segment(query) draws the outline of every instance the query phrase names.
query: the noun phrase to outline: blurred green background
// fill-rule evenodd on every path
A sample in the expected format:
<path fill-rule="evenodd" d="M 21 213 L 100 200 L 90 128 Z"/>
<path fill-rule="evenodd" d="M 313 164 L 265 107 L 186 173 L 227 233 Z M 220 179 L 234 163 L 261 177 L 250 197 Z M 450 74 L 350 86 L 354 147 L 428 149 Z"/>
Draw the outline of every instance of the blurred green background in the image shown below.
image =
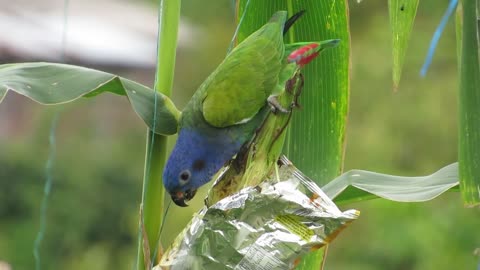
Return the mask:
<path fill-rule="evenodd" d="M 45 177 L 45 165 L 49 154 L 48 138 L 53 115 L 60 110 L 56 144 L 57 150 L 54 167 L 54 181 L 47 214 L 47 227 L 41 251 L 43 269 L 132 269 L 135 261 L 139 202 L 141 195 L 146 127 L 134 113 L 125 98 L 107 94 L 94 99 L 82 99 L 70 105 L 46 108 L 15 94 L 9 94 L 0 107 L 0 260 L 8 263 L 15 269 L 32 269 L 34 265 L 32 250 L 39 224 L 39 215 Z M 419 76 L 419 71 L 427 51 L 430 39 L 447 5 L 447 0 L 425 0 L 420 3 L 398 93 L 392 91 L 391 72 L 391 48 L 387 0 L 368 0 L 360 2 L 350 1 L 352 45 L 352 74 L 345 170 L 356 168 L 409 176 L 428 174 L 457 160 L 457 79 L 454 23 L 451 19 L 437 49 L 433 63 L 425 79 Z M 458 193 L 448 193 L 430 202 L 406 204 L 377 200 L 342 206 L 343 209 L 354 208 L 361 210 L 361 218 L 347 228 L 330 246 L 326 269 L 408 269 L 417 270 L 476 269 L 479 259 L 472 254 L 480 245 L 480 209 L 464 209 Z M 196 88 L 225 55 L 235 27 L 232 2 L 225 0 L 208 1 L 182 0 L 182 21 L 190 26 L 189 38 L 178 48 L 173 97 L 179 108 L 183 106 Z M 129 66 L 97 65 L 66 57 L 67 62 L 92 66 L 122 75 L 151 86 L 154 74 L 154 66 L 137 68 Z M 180 209 L 172 204 L 163 236 L 164 243 L 170 242 L 187 221 L 195 207 Z M 156 14 L 156 2 L 133 2 Z M 18 57 L 3 57 L 2 62 L 18 61 Z M 29 59 L 25 56 L 21 60 L 43 60 L 37 58 Z M 125 45 L 117 42 L 111 46 Z"/>

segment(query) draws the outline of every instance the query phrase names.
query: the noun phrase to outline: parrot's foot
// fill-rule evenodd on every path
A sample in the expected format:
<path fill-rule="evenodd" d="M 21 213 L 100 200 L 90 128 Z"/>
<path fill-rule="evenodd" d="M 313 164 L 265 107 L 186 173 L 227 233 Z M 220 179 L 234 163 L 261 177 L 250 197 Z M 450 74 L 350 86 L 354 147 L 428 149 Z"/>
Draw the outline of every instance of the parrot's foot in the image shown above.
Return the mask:
<path fill-rule="evenodd" d="M 267 98 L 267 101 L 271 108 L 271 110 L 275 115 L 278 111 L 279 112 L 287 114 L 291 112 L 291 109 L 285 109 L 280 103 L 277 95 L 272 95 Z"/>

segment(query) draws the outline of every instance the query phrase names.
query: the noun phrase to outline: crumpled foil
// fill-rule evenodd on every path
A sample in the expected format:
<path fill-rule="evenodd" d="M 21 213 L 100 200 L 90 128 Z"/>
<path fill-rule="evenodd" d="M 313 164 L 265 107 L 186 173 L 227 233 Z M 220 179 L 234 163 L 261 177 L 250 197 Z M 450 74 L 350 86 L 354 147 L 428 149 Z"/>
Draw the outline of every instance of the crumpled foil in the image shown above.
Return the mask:
<path fill-rule="evenodd" d="M 326 196 L 316 184 L 298 171 L 290 162 L 280 168 L 273 178 L 266 181 L 256 187 L 248 187 L 233 195 L 225 198 L 208 208 L 204 208 L 194 217 L 189 225 L 179 236 L 174 243 L 165 253 L 156 269 L 188 270 L 205 269 L 211 270 L 218 269 L 251 270 L 293 269 L 301 257 L 310 251 L 317 249 L 332 241 L 343 228 L 358 217 L 359 212 L 355 210 L 340 211 L 334 203 Z"/>

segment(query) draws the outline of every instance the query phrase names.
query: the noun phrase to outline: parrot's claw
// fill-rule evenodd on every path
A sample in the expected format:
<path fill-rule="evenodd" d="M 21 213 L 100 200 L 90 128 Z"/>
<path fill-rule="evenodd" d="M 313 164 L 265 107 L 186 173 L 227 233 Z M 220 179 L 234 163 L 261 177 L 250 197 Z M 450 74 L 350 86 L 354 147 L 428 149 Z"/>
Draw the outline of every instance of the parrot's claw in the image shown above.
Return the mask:
<path fill-rule="evenodd" d="M 278 111 L 279 112 L 287 114 L 291 112 L 291 109 L 286 109 L 280 104 L 278 100 L 278 96 L 274 95 L 272 95 L 267 98 L 267 101 L 271 108 L 271 110 L 275 115 Z"/>

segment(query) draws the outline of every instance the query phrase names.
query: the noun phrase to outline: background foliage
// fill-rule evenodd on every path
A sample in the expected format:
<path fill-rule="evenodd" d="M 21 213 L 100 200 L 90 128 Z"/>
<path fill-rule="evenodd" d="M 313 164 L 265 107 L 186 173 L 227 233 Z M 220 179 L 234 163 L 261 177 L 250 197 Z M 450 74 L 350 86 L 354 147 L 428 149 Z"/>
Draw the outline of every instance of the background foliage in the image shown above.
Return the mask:
<path fill-rule="evenodd" d="M 352 76 L 345 170 L 358 168 L 393 174 L 410 175 L 426 174 L 457 160 L 457 106 L 456 99 L 457 79 L 454 22 L 449 23 L 437 50 L 433 64 L 426 78 L 422 79 L 418 75 L 431 36 L 449 1 L 427 0 L 421 1 L 404 65 L 399 92 L 392 92 L 390 34 L 387 2 L 382 0 L 369 0 L 360 2 L 350 1 L 352 41 Z M 59 120 L 54 186 L 47 219 L 47 231 L 42 249 L 44 269 L 127 269 L 134 264 L 137 222 L 137 206 L 140 199 L 144 151 L 145 128 L 142 122 L 127 108 L 127 100 L 111 95 L 93 100 L 81 100 L 64 108 Z M 431 202 L 419 204 L 402 204 L 378 200 L 345 206 L 360 209 L 363 215 L 330 246 L 326 269 L 474 269 L 479 261 L 472 251 L 480 245 L 480 236 L 473 234 L 479 226 L 480 210 L 464 210 L 458 193 L 451 193 Z M 10 94 L 0 106 L 0 260 L 7 261 L 16 269 L 27 269 L 33 266 L 32 246 L 38 227 L 39 211 L 44 179 L 44 166 L 48 153 L 48 135 L 52 111 L 23 98 Z M 229 1 L 205 1 L 183 0 L 182 15 L 201 32 L 195 46 L 178 52 L 173 95 L 176 104 L 183 105 L 196 87 L 224 57 L 234 29 L 233 9 Z M 172 208 L 176 219 L 170 218 L 163 237 L 166 242 L 172 239 L 189 217 L 191 209 Z M 15 125 L 6 126 L 5 114 L 17 116 Z M 136 80 L 136 74 L 120 74 Z"/>

